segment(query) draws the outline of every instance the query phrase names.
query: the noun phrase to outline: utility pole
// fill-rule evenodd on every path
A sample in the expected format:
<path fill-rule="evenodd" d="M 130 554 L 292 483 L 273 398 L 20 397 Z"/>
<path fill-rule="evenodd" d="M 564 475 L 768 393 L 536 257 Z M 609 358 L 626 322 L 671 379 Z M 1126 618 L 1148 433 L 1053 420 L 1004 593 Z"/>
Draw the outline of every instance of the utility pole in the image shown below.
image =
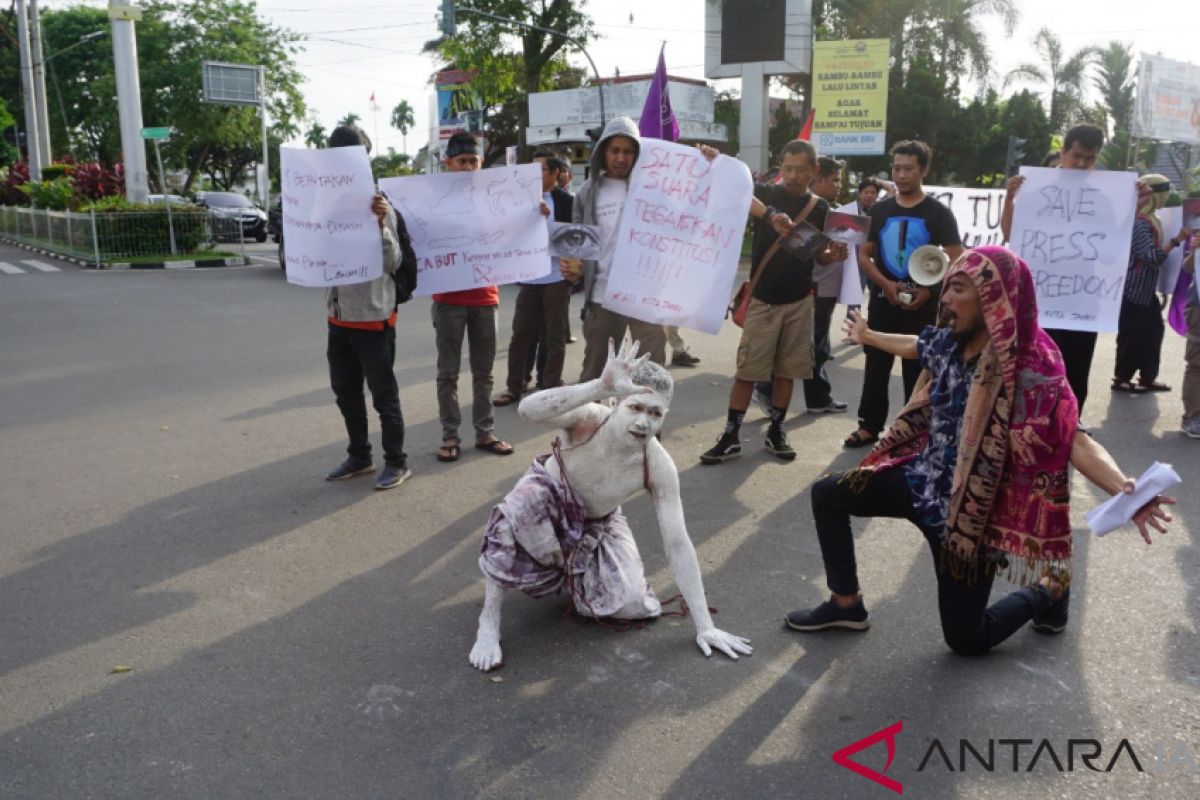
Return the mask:
<path fill-rule="evenodd" d="M 108 15 L 111 22 L 121 141 L 125 174 L 126 196 L 130 202 L 147 203 L 149 193 L 145 146 L 141 138 L 142 118 L 136 43 L 135 22 L 141 19 L 141 10 L 126 0 L 110 0 Z"/>
<path fill-rule="evenodd" d="M 40 181 L 43 162 L 40 147 L 40 137 L 38 133 L 38 123 L 35 104 L 32 73 L 31 48 L 26 0 L 17 0 L 17 15 L 21 81 L 24 100 L 27 160 L 30 168 L 30 179 Z"/>
<path fill-rule="evenodd" d="M 29 0 L 29 35 L 31 43 L 31 76 L 34 93 L 35 112 L 39 142 L 39 151 L 41 155 L 43 166 L 49 165 L 54 160 L 51 145 L 42 36 L 37 0 Z"/>
<path fill-rule="evenodd" d="M 269 155 L 268 136 L 266 67 L 261 64 L 258 68 L 258 84 L 260 107 L 261 129 L 261 158 L 260 169 L 261 175 L 258 185 L 260 202 L 264 211 L 270 211 L 269 194 L 270 183 L 269 172 Z"/>

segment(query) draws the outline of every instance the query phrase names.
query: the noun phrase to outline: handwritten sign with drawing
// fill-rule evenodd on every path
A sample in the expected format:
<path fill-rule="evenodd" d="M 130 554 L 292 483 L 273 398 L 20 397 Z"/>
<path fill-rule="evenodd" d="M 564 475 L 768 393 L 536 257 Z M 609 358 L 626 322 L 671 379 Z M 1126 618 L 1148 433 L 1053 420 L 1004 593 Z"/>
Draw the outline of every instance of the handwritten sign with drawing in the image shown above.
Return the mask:
<path fill-rule="evenodd" d="M 1020 174 L 1026 178 L 1015 201 L 1011 248 L 1029 264 L 1034 278 L 1041 325 L 1045 328 L 1115 333 L 1129 258 L 1136 199 L 1134 173 L 1021 167 Z"/>
<path fill-rule="evenodd" d="M 548 254 L 547 224 L 539 209 L 542 198 L 540 165 L 529 164 L 466 172 L 456 172 L 382 179 L 379 184 L 404 217 L 418 262 L 418 296 L 531 280 L 547 276 L 552 266 Z"/>
<path fill-rule="evenodd" d="M 709 163 L 698 149 L 664 141 L 645 139 L 630 181 L 630 186 L 616 234 L 617 242 L 606 296 L 601 300 L 603 307 L 646 322 L 676 325 L 714 334 L 720 329 L 736 273 L 753 186 L 748 168 L 739 161 L 722 155 Z"/>
<path fill-rule="evenodd" d="M 361 147 L 317 149 L 281 147 L 282 220 L 284 234 L 287 281 L 301 286 L 326 287 L 367 282 L 383 275 L 382 239 L 377 219 L 370 209 L 376 192 L 366 151 Z"/>

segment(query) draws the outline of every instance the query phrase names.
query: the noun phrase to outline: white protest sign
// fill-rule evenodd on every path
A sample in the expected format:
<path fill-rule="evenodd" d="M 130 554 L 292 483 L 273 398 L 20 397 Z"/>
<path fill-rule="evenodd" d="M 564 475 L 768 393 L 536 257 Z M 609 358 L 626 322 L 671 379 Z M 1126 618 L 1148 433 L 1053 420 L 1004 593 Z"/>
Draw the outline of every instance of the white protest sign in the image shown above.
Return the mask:
<path fill-rule="evenodd" d="M 1015 200 L 1011 247 L 1029 266 L 1034 279 L 1041 324 L 1043 328 L 1103 332 L 1116 332 L 1130 249 L 1136 201 L 1136 174 L 1129 172 L 1099 171 L 1021 167 L 1020 174 L 1026 178 Z"/>
<path fill-rule="evenodd" d="M 418 262 L 418 287 L 413 294 L 421 296 L 535 279 L 547 276 L 553 267 L 548 256 L 547 224 L 539 209 L 541 200 L 541 168 L 537 163 L 484 170 L 381 179 L 380 187 L 403 215 Z"/>
<path fill-rule="evenodd" d="M 842 278 L 837 302 L 847 306 L 860 306 L 864 304 L 863 278 L 860 272 L 857 257 L 857 247 L 848 247 L 849 255 L 842 263 L 843 267 Z M 857 202 L 852 202 L 835 209 L 837 211 L 856 215 L 860 213 Z"/>
<path fill-rule="evenodd" d="M 646 322 L 675 325 L 713 334 L 720 330 L 736 273 L 753 187 L 749 169 L 737 159 L 720 156 L 710 162 L 695 148 L 660 140 L 644 139 L 616 233 L 618 237 L 606 294 L 600 302 L 606 308 Z"/>
<path fill-rule="evenodd" d="M 1003 189 L 925 186 L 923 191 L 948 207 L 955 216 L 963 248 L 971 248 L 988 245 L 1002 245 L 1005 241 L 1000 225 L 1005 193 Z"/>
<path fill-rule="evenodd" d="M 1167 295 L 1174 292 L 1183 261 L 1184 247 L 1177 247 L 1170 250 L 1166 259 L 1159 267 L 1159 276 L 1157 291 Z M 1161 225 L 1162 235 L 1160 244 L 1165 250 L 1171 238 L 1177 236 L 1183 225 L 1183 207 L 1178 207 L 1159 209 L 1156 214 Z"/>
<path fill-rule="evenodd" d="M 362 146 L 319 149 L 281 147 L 282 218 L 287 282 L 308 287 L 327 287 L 367 282 L 383 275 L 382 240 L 378 220 L 370 208 L 376 192 L 366 151 Z"/>

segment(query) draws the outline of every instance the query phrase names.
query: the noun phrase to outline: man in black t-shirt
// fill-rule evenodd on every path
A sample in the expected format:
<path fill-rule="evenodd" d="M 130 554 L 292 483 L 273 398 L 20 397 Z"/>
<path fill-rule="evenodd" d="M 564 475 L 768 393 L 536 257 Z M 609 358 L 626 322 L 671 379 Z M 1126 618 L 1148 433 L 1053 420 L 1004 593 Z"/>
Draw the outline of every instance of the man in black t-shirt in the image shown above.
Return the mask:
<path fill-rule="evenodd" d="M 765 444 L 767 451 L 787 462 L 796 456 L 781 428 L 791 398 L 794 380 L 811 378 L 814 359 L 813 336 L 813 263 L 828 264 L 848 257 L 846 245 L 834 243 L 820 235 L 829 206 L 809 192 L 817 161 L 816 150 L 805 140 L 793 140 L 783 147 L 781 170 L 784 182 L 779 186 L 757 186 L 749 214 L 755 218 L 750 279 L 755 282 L 738 349 L 735 379 L 730 396 L 727 423 L 716 445 L 701 456 L 702 464 L 717 464 L 740 455 L 740 426 L 748 407 L 755 382 L 773 380 L 770 422 Z M 779 237 L 792 231 L 803 215 L 803 224 L 812 226 L 812 237 L 802 256 L 779 246 L 766 264 L 761 263 Z"/>
<path fill-rule="evenodd" d="M 859 263 L 871 282 L 868 312 L 871 329 L 888 333 L 917 334 L 926 326 L 936 323 L 940 286 L 916 287 L 909 285 L 908 259 L 917 248 L 928 243 L 942 247 L 953 262 L 963 251 L 955 217 L 946 206 L 923 192 L 922 181 L 929 168 L 931 150 L 924 142 L 903 140 L 892 147 L 892 175 L 897 194 L 873 205 L 870 210 L 871 225 L 868 243 L 859 249 Z M 875 442 L 886 425 L 888 414 L 888 391 L 894 355 L 877 348 L 865 346 L 866 361 L 859 411 L 859 428 L 844 440 L 845 447 L 859 447 Z M 905 403 L 910 397 L 921 369 L 916 360 L 901 360 Z"/>

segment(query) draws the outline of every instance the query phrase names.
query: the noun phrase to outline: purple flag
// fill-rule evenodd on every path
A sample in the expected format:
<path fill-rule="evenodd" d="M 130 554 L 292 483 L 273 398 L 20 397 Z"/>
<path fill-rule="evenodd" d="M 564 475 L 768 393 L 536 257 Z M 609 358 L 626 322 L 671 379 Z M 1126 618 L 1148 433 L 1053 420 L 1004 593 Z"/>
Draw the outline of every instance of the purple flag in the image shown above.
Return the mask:
<path fill-rule="evenodd" d="M 679 126 L 674 116 L 670 101 L 667 74 L 665 63 L 665 42 L 661 50 L 656 70 L 649 89 L 639 124 L 639 131 L 642 137 L 677 141 L 679 137 Z"/>
<path fill-rule="evenodd" d="M 1185 270 L 1181 269 L 1171 298 L 1171 302 L 1168 314 L 1168 321 L 1173 330 L 1183 337 L 1188 335 L 1188 327 L 1186 319 L 1186 304 L 1194 276 Z M 1187 253 L 1185 248 L 1185 259 Z"/>

